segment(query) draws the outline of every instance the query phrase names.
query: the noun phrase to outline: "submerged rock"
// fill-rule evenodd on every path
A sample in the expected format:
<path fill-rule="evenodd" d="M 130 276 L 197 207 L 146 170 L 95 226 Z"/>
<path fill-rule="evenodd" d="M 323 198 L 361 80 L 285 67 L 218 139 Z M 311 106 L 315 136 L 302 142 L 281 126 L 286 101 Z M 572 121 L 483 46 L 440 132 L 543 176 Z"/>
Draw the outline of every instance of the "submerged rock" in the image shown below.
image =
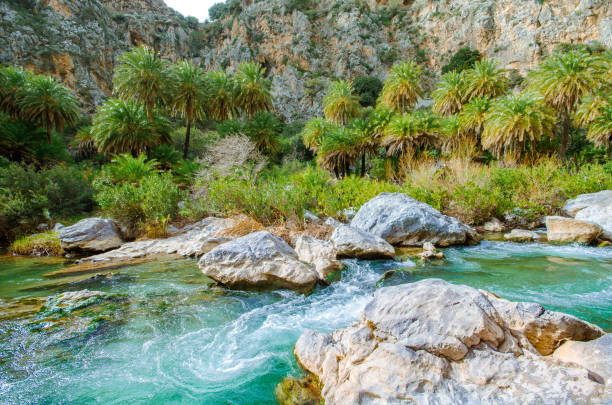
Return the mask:
<path fill-rule="evenodd" d="M 286 378 L 275 388 L 275 397 L 280 405 L 320 405 L 320 393 L 317 386 L 310 378 L 307 377 L 303 379 Z"/>
<path fill-rule="evenodd" d="M 267 289 L 286 288 L 300 290 L 311 290 L 318 280 L 317 274 L 313 267 L 300 261 L 296 252 L 284 241 L 278 237 L 266 231 L 260 231 L 242 237 L 218 246 L 200 258 L 199 266 L 203 274 L 230 288 L 263 288 Z"/>
<path fill-rule="evenodd" d="M 330 239 L 333 246 L 334 250 L 338 257 L 347 258 L 370 259 L 378 259 L 393 258 L 395 254 L 394 248 L 382 238 L 351 226 L 344 225 L 336 227 Z"/>
<path fill-rule="evenodd" d="M 545 310 L 534 318 L 547 318 L 545 323 L 529 323 L 529 336 L 510 324 L 512 320 L 523 319 L 521 303 L 513 307 L 494 297 L 467 286 L 455 285 L 435 278 L 418 282 L 380 289 L 365 307 L 357 324 L 328 334 L 307 331 L 297 341 L 294 351 L 299 363 L 320 381 L 322 398 L 326 404 L 364 404 L 415 403 L 479 403 L 496 404 L 519 403 L 582 403 L 603 402 L 606 386 L 592 379 L 589 371 L 582 366 L 561 362 L 548 356 L 541 356 L 534 348 L 530 338 L 555 333 L 555 328 L 564 329 L 564 315 Z M 604 333 L 597 327 L 580 320 L 581 326 L 562 339 L 587 339 Z"/>
<path fill-rule="evenodd" d="M 429 205 L 416 200 L 404 194 L 384 192 L 373 198 L 362 206 L 351 222 L 351 226 L 373 234 L 384 239 L 392 245 L 413 246 L 420 246 L 426 242 L 430 242 L 437 246 L 446 246 L 460 244 L 468 244 L 479 241 L 480 237 L 475 230 L 454 218 L 442 214 Z"/>
<path fill-rule="evenodd" d="M 543 239 L 541 235 L 536 232 L 522 229 L 514 229 L 509 233 L 504 235 L 504 239 L 508 241 L 515 242 L 529 242 L 540 241 Z"/>
<path fill-rule="evenodd" d="M 602 228 L 602 233 L 599 237 L 612 242 L 612 190 L 604 190 L 596 193 L 578 195 L 575 199 L 567 201 L 563 208 L 564 212 L 578 220 L 594 223 Z"/>
<path fill-rule="evenodd" d="M 331 243 L 326 241 L 320 240 L 306 234 L 301 234 L 296 241 L 295 250 L 298 256 L 299 260 L 313 265 L 318 275 L 320 282 L 329 283 L 329 277 L 344 267 L 343 263 L 336 259 L 336 254 Z"/>
<path fill-rule="evenodd" d="M 97 218 L 86 218 L 71 226 L 61 228 L 59 232 L 60 244 L 63 250 L 68 251 L 95 252 L 104 252 L 119 247 L 123 242 L 119 230 L 113 221 L 107 219 Z"/>
<path fill-rule="evenodd" d="M 546 216 L 547 239 L 552 242 L 575 242 L 588 244 L 597 239 L 602 232 L 602 228 L 598 225 L 588 222 L 557 216 Z"/>
<path fill-rule="evenodd" d="M 418 254 L 418 256 L 421 260 L 426 261 L 434 259 L 443 259 L 445 254 L 441 252 L 437 252 L 437 251 L 434 245 L 430 242 L 426 242 L 423 246 L 423 250 L 422 252 Z"/>

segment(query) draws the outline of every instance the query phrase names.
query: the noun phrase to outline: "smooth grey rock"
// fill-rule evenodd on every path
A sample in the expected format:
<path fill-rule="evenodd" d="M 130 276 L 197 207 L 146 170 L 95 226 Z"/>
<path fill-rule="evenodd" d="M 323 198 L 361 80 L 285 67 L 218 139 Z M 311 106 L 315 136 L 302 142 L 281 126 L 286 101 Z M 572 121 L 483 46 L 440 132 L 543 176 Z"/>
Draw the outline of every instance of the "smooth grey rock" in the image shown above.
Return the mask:
<path fill-rule="evenodd" d="M 65 225 L 59 222 L 55 224 L 53 228 L 53 232 L 58 232 L 62 229 L 65 228 Z"/>
<path fill-rule="evenodd" d="M 338 257 L 345 258 L 372 259 L 394 258 L 395 254 L 394 247 L 380 237 L 350 226 L 343 225 L 337 227 L 331 235 L 330 240 L 333 246 L 334 250 Z"/>
<path fill-rule="evenodd" d="M 522 229 L 514 229 L 509 233 L 504 235 L 504 239 L 508 241 L 517 242 L 531 242 L 538 241 L 542 240 L 542 236 L 536 232 Z"/>
<path fill-rule="evenodd" d="M 113 221 L 107 219 L 97 218 L 88 218 L 82 220 L 71 226 L 62 228 L 59 233 L 60 244 L 63 250 L 68 251 L 97 252 L 102 252 L 119 247 L 123 243 L 118 229 Z"/>
<path fill-rule="evenodd" d="M 330 242 L 317 239 L 306 234 L 302 234 L 296 239 L 295 250 L 298 255 L 299 260 L 308 263 L 313 264 L 318 276 L 319 280 L 325 283 L 329 283 L 329 276 L 334 273 L 343 268 L 344 264 L 340 261 L 336 259 L 336 254 Z"/>
<path fill-rule="evenodd" d="M 564 212 L 578 220 L 594 223 L 602 228 L 601 238 L 612 241 L 612 190 L 604 190 L 596 193 L 586 194 L 580 195 L 573 199 L 567 201 L 563 208 Z"/>
<path fill-rule="evenodd" d="M 362 206 L 351 222 L 351 226 L 373 234 L 384 239 L 392 245 L 419 246 L 428 241 L 438 246 L 446 246 L 458 244 L 468 244 L 481 240 L 475 230 L 453 218 L 444 215 L 427 204 L 418 201 L 401 193 L 384 193 L 378 195 Z"/>
<path fill-rule="evenodd" d="M 41 223 L 35 228 L 40 231 L 45 231 L 49 229 L 49 225 L 45 223 Z"/>
<path fill-rule="evenodd" d="M 499 233 L 504 232 L 505 228 L 504 224 L 498 219 L 496 218 L 492 218 L 492 219 L 488 221 L 483 225 L 483 229 L 488 232 L 492 232 Z"/>
<path fill-rule="evenodd" d="M 304 221 L 307 223 L 318 224 L 323 222 L 318 216 L 311 212 L 307 210 L 304 210 L 303 217 Z"/>
<path fill-rule="evenodd" d="M 119 248 L 97 255 L 88 257 L 80 260 L 80 262 L 101 262 L 128 261 L 134 259 L 146 257 L 152 257 L 160 255 L 178 255 L 188 257 L 198 257 L 209 251 L 221 243 L 231 240 L 232 238 L 219 235 L 222 231 L 233 224 L 232 220 L 212 217 L 208 217 L 196 223 L 186 226 L 179 230 L 173 232 L 171 237 L 130 242 L 124 244 Z"/>
<path fill-rule="evenodd" d="M 592 223 L 564 217 L 556 216 L 546 216 L 547 239 L 552 242 L 562 242 L 567 243 L 574 242 L 588 244 L 597 239 L 602 234 L 602 228 L 598 225 Z"/>
<path fill-rule="evenodd" d="M 419 253 L 418 256 L 422 260 L 426 261 L 434 259 L 443 259 L 445 255 L 441 252 L 437 252 L 437 251 L 434 245 L 430 242 L 426 242 L 423 246 L 423 252 Z"/>
<path fill-rule="evenodd" d="M 284 241 L 278 237 L 266 231 L 260 231 L 242 237 L 218 246 L 202 256 L 199 262 L 200 270 L 207 276 L 231 288 L 263 288 L 267 289 L 282 288 L 301 290 L 311 290 L 318 280 L 317 274 L 313 267 L 300 261 L 296 252 Z"/>
<path fill-rule="evenodd" d="M 522 319 L 521 311 L 533 312 L 531 305 L 514 307 L 499 303 L 504 313 L 500 315 L 493 294 L 481 292 L 467 286 L 454 285 L 441 280 L 429 279 L 418 282 L 379 289 L 365 307 L 357 324 L 327 334 L 310 331 L 304 332 L 295 345 L 294 352 L 300 365 L 315 376 L 322 385 L 321 395 L 326 404 L 400 404 L 407 403 L 440 404 L 507 404 L 606 403 L 608 387 L 594 380 L 592 372 L 578 364 L 563 362 L 551 357 L 538 354 L 520 329 L 508 328 L 508 320 Z M 606 352 L 605 357 L 610 355 L 609 345 L 598 345 Z"/>
<path fill-rule="evenodd" d="M 347 221 L 351 221 L 354 217 L 356 215 L 357 211 L 354 207 L 350 207 L 348 208 L 343 210 L 342 213 L 346 219 Z"/>
<path fill-rule="evenodd" d="M 346 225 L 341 222 L 331 217 L 329 217 L 325 220 L 325 224 L 333 228 L 338 228 L 336 227 Z"/>
<path fill-rule="evenodd" d="M 597 375 L 601 380 L 601 382 L 606 384 L 609 389 L 612 389 L 612 334 L 606 334 L 597 339 L 585 342 L 575 341 L 566 341 L 554 352 L 553 357 L 565 362 L 570 362 L 578 364 L 586 368 Z"/>

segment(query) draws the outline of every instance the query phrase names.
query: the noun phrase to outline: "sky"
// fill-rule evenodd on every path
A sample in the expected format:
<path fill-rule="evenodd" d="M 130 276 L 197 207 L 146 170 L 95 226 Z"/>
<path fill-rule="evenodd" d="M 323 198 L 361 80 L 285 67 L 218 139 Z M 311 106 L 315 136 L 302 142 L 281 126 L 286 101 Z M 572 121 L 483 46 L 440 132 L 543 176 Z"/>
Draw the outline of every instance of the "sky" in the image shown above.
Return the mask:
<path fill-rule="evenodd" d="M 164 0 L 167 5 L 172 8 L 179 12 L 185 16 L 193 16 L 197 18 L 201 21 L 207 20 L 208 16 L 208 11 L 209 7 L 218 2 L 222 2 L 222 0 Z"/>

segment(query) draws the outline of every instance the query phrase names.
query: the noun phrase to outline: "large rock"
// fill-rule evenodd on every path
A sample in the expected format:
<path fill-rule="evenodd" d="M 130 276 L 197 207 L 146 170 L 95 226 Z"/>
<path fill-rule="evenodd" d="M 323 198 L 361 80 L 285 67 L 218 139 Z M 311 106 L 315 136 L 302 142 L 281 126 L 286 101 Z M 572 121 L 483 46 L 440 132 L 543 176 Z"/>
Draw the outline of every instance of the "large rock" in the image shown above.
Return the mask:
<path fill-rule="evenodd" d="M 597 239 L 602 232 L 602 228 L 598 225 L 592 223 L 564 217 L 556 216 L 546 216 L 547 239 L 552 242 L 565 242 L 563 243 L 575 242 L 588 244 Z"/>
<path fill-rule="evenodd" d="M 563 208 L 564 212 L 578 220 L 594 223 L 602 228 L 602 233 L 599 237 L 612 241 L 612 190 L 606 190 L 595 193 L 578 195 L 575 199 L 567 201 Z"/>
<path fill-rule="evenodd" d="M 446 246 L 458 244 L 468 244 L 480 240 L 475 230 L 453 218 L 442 214 L 429 205 L 416 200 L 400 193 L 385 193 L 378 195 L 362 206 L 351 222 L 351 226 L 373 234 L 384 239 L 392 245 L 419 246 L 426 242 L 430 242 L 438 246 Z"/>
<path fill-rule="evenodd" d="M 233 219 L 224 219 L 212 217 L 208 217 L 194 224 L 185 227 L 175 232 L 175 235 L 168 238 L 145 240 L 125 243 L 119 248 L 98 255 L 87 257 L 80 262 L 115 262 L 126 261 L 146 257 L 153 257 L 161 255 L 178 255 L 188 257 L 199 257 L 221 243 L 231 240 L 231 238 L 221 234 L 223 230 L 233 225 Z"/>
<path fill-rule="evenodd" d="M 572 341 L 568 341 L 563 344 L 554 352 L 553 356 L 561 361 L 576 363 L 588 369 L 593 373 L 595 373 L 600 381 L 610 387 L 612 383 L 612 334 L 607 334 L 599 338 L 588 342 Z"/>
<path fill-rule="evenodd" d="M 336 254 L 333 247 L 330 242 L 320 240 L 306 234 L 301 234 L 296 241 L 295 250 L 298 255 L 299 260 L 313 265 L 320 281 L 328 283 L 331 275 L 344 267 L 343 263 L 336 259 Z"/>
<path fill-rule="evenodd" d="M 242 237 L 218 246 L 202 256 L 199 262 L 200 269 L 205 275 L 230 288 L 263 288 L 267 289 L 282 288 L 301 290 L 311 290 L 318 280 L 317 274 L 313 267 L 300 261 L 296 252 L 284 241 L 278 237 L 266 231 L 260 231 Z"/>
<path fill-rule="evenodd" d="M 541 356 L 519 328 L 511 329 L 508 325 L 509 320 L 521 318 L 521 307 L 513 308 L 503 302 L 497 303 L 495 297 L 466 286 L 454 285 L 438 279 L 428 279 L 415 283 L 379 289 L 365 307 L 357 324 L 328 334 L 307 331 L 298 339 L 294 351 L 299 363 L 317 378 L 322 386 L 321 394 L 326 404 L 383 404 L 416 403 L 449 404 L 462 403 L 512 404 L 569 403 L 600 403 L 605 400 L 607 387 L 591 377 L 592 373 L 581 365 L 562 362 L 549 356 Z M 602 334 L 600 329 L 585 322 L 583 328 Z M 585 337 L 584 333 L 564 338 Z M 548 325 L 539 333 L 547 333 Z"/>
<path fill-rule="evenodd" d="M 88 218 L 82 220 L 71 226 L 61 228 L 59 232 L 60 244 L 63 250 L 68 251 L 91 252 L 102 252 L 119 247 L 123 243 L 118 229 L 112 220 L 97 218 Z"/>
<path fill-rule="evenodd" d="M 378 259 L 393 258 L 395 254 L 393 246 L 380 237 L 351 226 L 342 225 L 335 228 L 331 236 L 330 240 L 338 257 L 348 258 L 369 259 Z"/>

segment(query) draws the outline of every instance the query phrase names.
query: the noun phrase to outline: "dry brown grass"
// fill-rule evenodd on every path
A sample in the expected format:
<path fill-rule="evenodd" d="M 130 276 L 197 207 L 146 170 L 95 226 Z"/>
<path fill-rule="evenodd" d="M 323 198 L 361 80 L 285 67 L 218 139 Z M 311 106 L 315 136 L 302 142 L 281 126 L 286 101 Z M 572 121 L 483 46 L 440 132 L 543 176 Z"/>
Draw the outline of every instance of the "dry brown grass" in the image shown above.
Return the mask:
<path fill-rule="evenodd" d="M 333 231 L 333 228 L 325 224 L 314 224 L 308 223 L 306 224 L 302 222 L 294 220 L 290 220 L 282 224 L 272 226 L 267 229 L 270 232 L 286 241 L 290 246 L 295 247 L 295 243 L 298 237 L 303 234 L 306 234 L 315 238 L 324 240 L 328 240 Z"/>
<path fill-rule="evenodd" d="M 232 222 L 231 226 L 223 229 L 219 232 L 219 236 L 226 236 L 235 238 L 244 236 L 251 233 L 259 231 L 266 229 L 262 224 L 252 218 L 242 214 L 240 214 L 229 218 Z"/>

